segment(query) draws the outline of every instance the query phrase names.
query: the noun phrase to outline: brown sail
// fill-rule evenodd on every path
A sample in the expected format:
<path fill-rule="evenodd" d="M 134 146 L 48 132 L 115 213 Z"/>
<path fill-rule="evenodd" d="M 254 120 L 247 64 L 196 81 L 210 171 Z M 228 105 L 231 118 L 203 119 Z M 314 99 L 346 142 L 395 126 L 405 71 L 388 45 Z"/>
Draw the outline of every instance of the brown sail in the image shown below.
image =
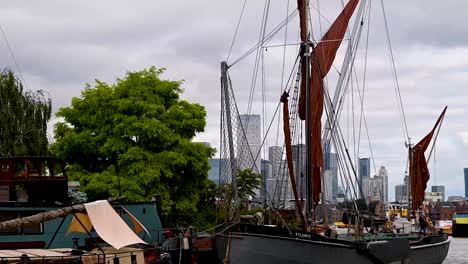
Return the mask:
<path fill-rule="evenodd" d="M 349 21 L 359 1 L 360 0 L 350 0 L 343 10 L 331 26 L 318 45 L 314 49 L 311 62 L 312 66 L 312 80 L 315 77 L 313 68 L 317 68 L 316 74 L 321 81 L 324 78 L 329 71 L 335 58 L 337 50 L 341 43 Z M 305 23 L 305 10 L 306 6 L 304 1 L 298 1 L 298 6 L 300 18 L 301 34 L 301 39 L 304 43 L 306 41 L 307 31 Z M 302 120 L 305 120 L 306 114 L 305 110 L 306 92 L 305 82 L 301 84 L 301 90 L 299 102 L 299 115 Z M 313 83 L 311 79 L 311 90 L 323 90 L 323 86 L 322 81 Z M 305 81 L 305 74 L 303 74 L 303 78 Z M 304 69 L 307 67 L 301 67 Z"/>
<path fill-rule="evenodd" d="M 312 191 L 313 195 L 312 199 L 315 205 L 320 200 L 321 186 L 321 182 L 320 173 L 323 166 L 323 153 L 321 143 L 321 119 L 323 111 L 324 96 L 323 79 L 329 71 L 331 67 L 348 25 L 350 19 L 359 1 L 357 0 L 350 0 L 328 31 L 323 37 L 321 42 L 315 47 L 312 53 L 311 60 L 310 96 L 309 117 L 309 124 L 310 130 L 309 141 L 311 145 L 310 161 L 312 170 L 311 173 Z M 306 117 L 306 90 L 305 83 L 301 82 L 301 91 L 299 101 L 299 117 L 304 121 Z M 303 79 L 306 77 L 303 75 Z"/>
<path fill-rule="evenodd" d="M 430 175 L 426 159 L 424 153 L 428 147 L 432 139 L 434 133 L 436 129 L 440 124 L 445 114 L 447 108 L 446 106 L 438 119 L 432 130 L 419 142 L 415 146 L 411 148 L 410 169 L 409 167 L 411 185 L 412 205 L 412 210 L 418 210 L 424 200 L 425 190 L 427 186 L 427 183 L 430 178 Z"/>
<path fill-rule="evenodd" d="M 289 123 L 289 117 L 288 100 L 289 94 L 285 91 L 281 97 L 281 101 L 283 104 L 283 128 L 285 136 L 286 154 L 287 161 L 289 174 L 296 205 L 298 213 L 300 217 L 302 224 L 304 230 L 307 230 L 307 223 L 304 215 L 302 211 L 302 206 L 301 201 L 299 201 L 298 191 L 297 190 L 296 179 L 294 174 L 294 170 L 292 154 L 291 135 Z"/>

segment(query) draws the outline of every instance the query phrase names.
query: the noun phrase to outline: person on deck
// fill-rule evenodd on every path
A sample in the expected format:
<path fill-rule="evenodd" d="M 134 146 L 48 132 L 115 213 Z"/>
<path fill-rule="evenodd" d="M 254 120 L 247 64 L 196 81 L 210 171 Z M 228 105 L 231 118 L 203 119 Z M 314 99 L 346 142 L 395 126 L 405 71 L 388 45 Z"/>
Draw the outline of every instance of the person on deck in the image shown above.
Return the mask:
<path fill-rule="evenodd" d="M 421 236 L 422 232 L 425 237 L 426 233 L 427 222 L 424 216 L 422 215 L 420 215 L 418 220 L 420 227 L 419 235 Z"/>

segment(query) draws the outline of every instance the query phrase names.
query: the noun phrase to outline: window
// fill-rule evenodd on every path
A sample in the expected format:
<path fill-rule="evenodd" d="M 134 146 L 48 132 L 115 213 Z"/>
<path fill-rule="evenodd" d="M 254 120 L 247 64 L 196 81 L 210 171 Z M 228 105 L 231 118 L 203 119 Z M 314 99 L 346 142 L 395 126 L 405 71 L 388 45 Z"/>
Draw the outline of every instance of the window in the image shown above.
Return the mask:
<path fill-rule="evenodd" d="M 55 177 L 60 177 L 64 176 L 63 173 L 62 169 L 62 165 L 61 163 L 57 161 L 58 162 L 54 162 L 53 171 Z"/>
<path fill-rule="evenodd" d="M 28 176 L 31 177 L 38 177 L 40 175 L 39 172 L 39 162 L 35 161 L 29 161 L 29 172 Z"/>
<path fill-rule="evenodd" d="M 24 161 L 15 161 L 14 164 L 14 176 L 17 177 L 24 177 L 26 174 L 26 165 L 25 167 L 26 162 Z"/>
<path fill-rule="evenodd" d="M 47 161 L 43 161 L 41 164 L 41 176 L 49 177 L 51 176 L 50 169 L 48 165 L 48 162 Z"/>
<path fill-rule="evenodd" d="M 8 172 L 9 170 L 9 164 L 3 164 L 2 167 L 2 172 Z"/>

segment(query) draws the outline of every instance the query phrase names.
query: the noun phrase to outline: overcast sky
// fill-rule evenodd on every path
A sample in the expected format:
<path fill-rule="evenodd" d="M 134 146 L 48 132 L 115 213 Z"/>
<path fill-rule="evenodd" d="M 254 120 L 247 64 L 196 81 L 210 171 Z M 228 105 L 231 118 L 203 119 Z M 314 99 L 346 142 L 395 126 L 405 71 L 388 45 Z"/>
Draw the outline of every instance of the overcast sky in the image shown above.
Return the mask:
<path fill-rule="evenodd" d="M 185 81 L 183 99 L 205 105 L 208 114 L 206 130 L 196 140 L 209 142 L 215 147 L 219 145 L 219 116 L 220 112 L 219 63 L 226 60 L 242 6 L 243 0 L 217 1 L 210 0 L 188 1 L 40 1 L 5 1 L 0 9 L 0 24 L 5 32 L 18 67 L 3 37 L 0 42 L 1 66 L 21 71 L 27 88 L 33 90 L 42 89 L 49 92 L 53 100 L 53 111 L 70 104 L 72 97 L 79 96 L 86 83 L 92 83 L 97 79 L 111 83 L 129 71 L 136 71 L 152 66 L 167 67 L 165 78 Z M 438 139 L 435 158 L 429 165 L 432 174 L 429 186 L 435 183 L 446 185 L 447 195 L 464 195 L 463 167 L 468 167 L 468 110 L 464 109 L 468 101 L 468 92 L 465 86 L 468 81 L 468 29 L 466 22 L 467 1 L 459 0 L 440 1 L 432 0 L 385 0 L 385 7 L 400 88 L 410 137 L 414 142 L 420 140 L 431 128 L 444 106 L 448 104 L 448 111 Z M 386 166 L 389 172 L 390 198 L 394 197 L 394 185 L 402 183 L 406 162 L 405 140 L 398 111 L 380 1 L 372 1 L 364 106 L 376 168 Z M 233 62 L 258 40 L 264 2 L 259 0 L 247 0 L 245 12 L 228 62 Z M 280 95 L 283 47 L 270 47 L 265 53 L 266 118 L 271 119 Z M 318 40 L 340 11 L 342 0 L 321 1 L 311 0 L 313 36 Z M 232 68 L 232 78 L 241 113 L 246 112 L 255 53 Z M 294 10 L 296 1 L 271 0 L 267 26 L 269 31 Z M 352 137 L 352 114 L 346 104 L 341 124 L 347 138 Z M 287 44 L 298 43 L 297 17 L 288 25 Z M 260 85 L 255 92 L 253 113 L 262 114 Z M 366 134 L 362 134 L 359 157 L 370 157 Z M 361 48 L 356 61 L 357 75 L 362 76 L 365 49 Z M 294 62 L 296 46 L 286 48 L 286 69 Z M 284 44 L 284 29 L 268 45 Z M 335 86 L 337 74 L 333 68 L 327 81 L 329 87 Z M 339 51 L 335 68 L 340 70 L 343 51 Z M 362 47 L 368 30 L 364 29 Z"/>

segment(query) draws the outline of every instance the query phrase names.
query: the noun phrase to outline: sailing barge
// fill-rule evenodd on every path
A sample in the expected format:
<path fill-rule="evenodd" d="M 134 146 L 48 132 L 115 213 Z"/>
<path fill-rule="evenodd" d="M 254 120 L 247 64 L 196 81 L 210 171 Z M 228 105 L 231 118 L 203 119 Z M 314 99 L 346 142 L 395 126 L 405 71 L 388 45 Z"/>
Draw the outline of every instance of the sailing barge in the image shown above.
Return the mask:
<path fill-rule="evenodd" d="M 309 232 L 315 229 L 314 209 L 324 199 L 320 197 L 324 170 L 322 140 L 328 141 L 332 138 L 336 147 L 340 147 L 342 135 L 332 130 L 338 126 L 336 121 L 339 117 L 336 98 L 332 101 L 325 95 L 323 80 L 331 68 L 338 49 L 347 29 L 349 21 L 359 3 L 359 0 L 350 0 L 318 44 L 314 45 L 309 39 L 308 16 L 309 5 L 307 0 L 297 0 L 300 23 L 301 46 L 298 53 L 299 64 L 296 82 L 300 84 L 298 111 L 299 118 L 305 121 L 306 157 L 306 169 L 305 174 L 306 184 L 305 205 L 299 196 L 291 150 L 290 108 L 288 102 L 289 90 L 285 89 L 281 99 L 283 106 L 283 119 L 287 167 L 295 202 L 302 229 L 297 231 L 286 228 L 256 225 L 246 225 L 238 223 L 236 209 L 239 203 L 237 195 L 226 199 L 228 205 L 232 198 L 234 208 L 228 218 L 228 223 L 218 231 L 215 241 L 218 263 L 247 264 L 302 263 L 325 264 L 344 263 L 409 263 L 442 264 L 449 250 L 450 240 L 446 235 L 422 237 L 381 234 L 366 235 L 358 234 L 351 239 L 333 238 L 326 237 L 316 232 Z M 430 143 L 434 133 L 441 123 L 445 113 L 445 109 L 431 132 L 416 145 L 409 144 L 409 156 L 412 199 L 411 209 L 416 212 L 422 204 L 429 173 L 424 153 Z M 227 138 L 228 143 L 220 146 L 227 148 L 226 152 L 230 155 L 226 168 L 220 170 L 228 173 L 235 193 L 237 188 L 236 181 L 236 170 L 239 166 L 240 158 L 234 156 L 233 130 L 230 115 L 238 109 L 229 107 L 229 101 L 235 101 L 228 72 L 231 66 L 225 62 L 221 62 L 221 102 L 223 107 L 221 119 L 226 122 L 225 134 L 220 136 Z M 366 9 L 366 0 L 362 0 L 357 15 L 355 29 L 363 25 L 363 16 Z M 327 128 L 324 136 L 321 123 L 324 107 L 327 107 Z M 355 204 L 356 226 L 359 229 L 364 220 Z M 353 52 L 356 48 L 349 44 L 345 60 L 352 61 Z M 338 82 L 343 82 L 349 67 L 341 70 Z M 343 159 L 352 167 L 352 161 L 349 155 Z M 353 169 L 347 173 L 356 173 Z"/>

